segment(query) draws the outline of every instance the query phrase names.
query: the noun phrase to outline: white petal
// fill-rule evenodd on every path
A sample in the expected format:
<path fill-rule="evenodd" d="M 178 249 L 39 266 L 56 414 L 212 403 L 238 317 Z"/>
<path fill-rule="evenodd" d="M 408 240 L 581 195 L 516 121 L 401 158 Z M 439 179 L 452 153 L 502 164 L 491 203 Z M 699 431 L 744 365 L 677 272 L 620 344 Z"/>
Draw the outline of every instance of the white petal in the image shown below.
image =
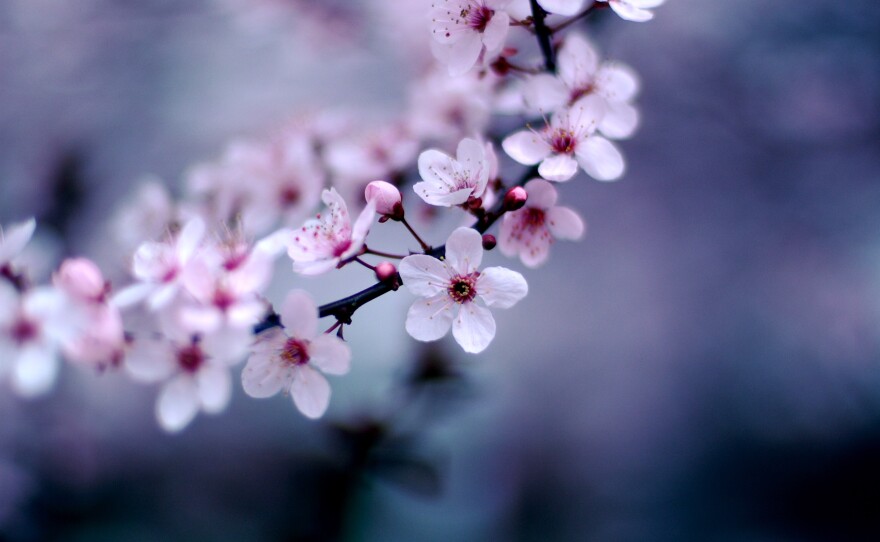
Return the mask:
<path fill-rule="evenodd" d="M 520 273 L 501 267 L 491 267 L 482 271 L 477 281 L 476 289 L 478 294 L 490 307 L 509 308 L 527 295 L 528 291 L 528 286 L 525 279 Z"/>
<path fill-rule="evenodd" d="M 135 380 L 146 382 L 155 382 L 167 378 L 173 371 L 176 365 L 175 353 L 171 345 L 167 341 L 148 338 L 137 338 L 126 354 L 124 360 L 125 368 Z"/>
<path fill-rule="evenodd" d="M 317 307 L 308 293 L 303 290 L 292 290 L 287 295 L 279 312 L 282 324 L 290 336 L 303 339 L 310 339 L 316 336 L 318 331 L 318 320 Z"/>
<path fill-rule="evenodd" d="M 233 365 L 242 361 L 247 354 L 253 340 L 251 329 L 225 326 L 214 333 L 203 335 L 200 345 L 205 354 L 215 363 L 226 365 Z"/>
<path fill-rule="evenodd" d="M 451 157 L 440 151 L 435 149 L 429 149 L 420 153 L 418 160 L 418 169 L 420 177 L 427 183 L 437 188 L 450 188 L 455 186 L 455 182 L 451 175 L 454 167 L 454 161 Z"/>
<path fill-rule="evenodd" d="M 157 311 L 162 309 L 169 305 L 176 297 L 180 289 L 179 284 L 175 283 L 168 283 L 160 286 L 153 291 L 147 300 L 147 305 L 150 310 Z"/>
<path fill-rule="evenodd" d="M 126 308 L 141 302 L 152 294 L 156 289 L 156 285 L 148 283 L 135 283 L 124 288 L 117 292 L 112 298 L 110 304 L 118 308 Z"/>
<path fill-rule="evenodd" d="M 538 4 L 547 12 L 566 16 L 576 15 L 583 8 L 584 0 L 538 0 Z"/>
<path fill-rule="evenodd" d="M 307 417 L 313 419 L 321 417 L 328 407 L 331 391 L 329 384 L 324 376 L 317 371 L 307 366 L 300 366 L 295 372 L 290 391 L 293 401 L 298 409 Z"/>
<path fill-rule="evenodd" d="M 528 243 L 521 245 L 519 252 L 519 257 L 523 264 L 530 268 L 536 268 L 545 263 L 549 256 L 549 250 L 552 243 L 552 238 L 547 237 L 533 236 Z"/>
<path fill-rule="evenodd" d="M 654 17 L 653 13 L 647 10 L 638 8 L 628 3 L 627 0 L 610 0 L 610 6 L 620 17 L 626 20 L 637 22 L 645 22 L 650 20 Z"/>
<path fill-rule="evenodd" d="M 462 75 L 471 69 L 477 61 L 482 50 L 483 44 L 480 34 L 474 31 L 465 33 L 461 39 L 450 45 L 450 53 L 448 67 L 450 76 L 456 76 Z"/>
<path fill-rule="evenodd" d="M 585 229 L 584 223 L 580 216 L 574 211 L 566 207 L 554 207 L 547 212 L 546 219 L 547 226 L 553 236 L 559 239 L 577 240 L 583 236 Z"/>
<path fill-rule="evenodd" d="M 599 130 L 606 136 L 613 139 L 624 139 L 632 136 L 637 128 L 639 123 L 639 115 L 637 109 L 630 104 L 621 102 L 617 103 L 609 102 L 607 111 L 599 125 Z"/>
<path fill-rule="evenodd" d="M 496 11 L 486 26 L 482 37 L 482 41 L 486 48 L 490 53 L 494 53 L 502 48 L 509 29 L 509 18 L 508 14 L 502 11 Z"/>
<path fill-rule="evenodd" d="M 569 114 L 570 124 L 573 129 L 582 134 L 588 135 L 595 131 L 607 111 L 607 100 L 599 95 L 593 94 L 588 94 L 578 99 L 569 109 Z"/>
<path fill-rule="evenodd" d="M 187 222 L 181 231 L 177 239 L 176 246 L 176 250 L 180 263 L 187 263 L 198 247 L 205 233 L 205 222 L 200 218 L 196 217 Z"/>
<path fill-rule="evenodd" d="M 196 375 L 196 382 L 198 390 L 198 396 L 203 410 L 208 413 L 218 413 L 225 409 L 229 402 L 231 395 L 231 377 L 227 368 L 220 366 L 207 366 L 200 369 Z"/>
<path fill-rule="evenodd" d="M 482 238 L 481 234 L 472 228 L 460 227 L 455 230 L 447 240 L 446 247 L 445 262 L 454 273 L 465 275 L 473 272 L 479 267 L 483 256 Z"/>
<path fill-rule="evenodd" d="M 610 181 L 618 179 L 623 174 L 625 167 L 623 158 L 618 149 L 608 140 L 599 136 L 592 136 L 579 144 L 576 151 L 581 167 L 592 177 L 601 181 Z"/>
<path fill-rule="evenodd" d="M 362 246 L 372 224 L 376 214 L 375 208 L 376 202 L 371 200 L 365 206 L 352 227 L 352 232 L 351 236 L 352 244 L 348 251 L 342 257 L 350 256 L 352 251 L 359 251 Z"/>
<path fill-rule="evenodd" d="M 33 217 L 23 222 L 12 225 L 8 229 L 4 231 L 0 228 L 0 264 L 4 264 L 8 263 L 20 253 L 31 239 L 35 230 L 36 222 Z"/>
<path fill-rule="evenodd" d="M 165 430 L 171 432 L 180 431 L 193 420 L 199 409 L 198 391 L 194 379 L 189 375 L 184 374 L 177 377 L 166 384 L 160 393 L 156 407 L 156 413 L 159 424 Z"/>
<path fill-rule="evenodd" d="M 34 397 L 48 392 L 53 386 L 59 367 L 56 351 L 48 345 L 36 344 L 21 349 L 13 369 L 12 380 L 13 388 L 21 395 L 25 397 Z"/>
<path fill-rule="evenodd" d="M 311 341 L 308 348 L 309 358 L 309 363 L 317 367 L 326 374 L 341 375 L 346 374 L 350 368 L 351 352 L 349 347 L 340 339 L 334 335 L 322 334 Z"/>
<path fill-rule="evenodd" d="M 452 308 L 454 304 L 445 292 L 436 296 L 418 300 L 411 306 L 408 312 L 406 322 L 406 331 L 415 339 L 421 341 L 433 341 L 439 339 L 448 333 L 452 322 L 453 314 Z"/>
<path fill-rule="evenodd" d="M 479 306 L 474 303 L 466 303 L 461 306 L 458 314 L 453 323 L 453 336 L 460 346 L 468 353 L 478 353 L 484 350 L 490 343 L 494 337 L 496 330 L 496 326 L 493 316 L 487 308 Z"/>
<path fill-rule="evenodd" d="M 557 59 L 559 76 L 571 90 L 591 82 L 599 66 L 599 55 L 593 46 L 581 35 L 574 33 L 566 37 Z"/>
<path fill-rule="evenodd" d="M 549 209 L 555 205 L 558 195 L 556 188 L 550 183 L 542 179 L 532 179 L 523 186 L 528 195 L 527 203 L 527 207 L 535 208 L 543 210 Z"/>
<path fill-rule="evenodd" d="M 613 63 L 605 63 L 597 74 L 595 83 L 598 92 L 610 101 L 617 102 L 623 102 L 632 100 L 638 92 L 640 87 L 640 82 L 638 76 L 634 70 L 626 65 Z"/>
<path fill-rule="evenodd" d="M 244 391 L 250 396 L 256 398 L 265 398 L 275 395 L 289 384 L 287 374 L 282 365 L 281 361 L 277 359 L 277 351 L 275 352 L 255 352 L 249 357 L 241 375 Z"/>
<path fill-rule="evenodd" d="M 486 177 L 488 176 L 488 164 L 485 146 L 475 139 L 469 138 L 465 138 L 460 141 L 457 147 L 456 160 L 465 170 L 468 174 L 468 178 L 475 178 L 480 175 Z"/>
<path fill-rule="evenodd" d="M 522 164 L 529 165 L 534 165 L 541 161 L 551 153 L 551 147 L 539 134 L 530 130 L 522 130 L 509 136 L 502 141 L 502 147 L 507 154 L 514 160 Z"/>
<path fill-rule="evenodd" d="M 450 192 L 447 188 L 438 188 L 426 182 L 419 182 L 414 185 L 413 189 L 422 200 L 431 205 L 449 207 L 465 203 L 474 192 L 474 188 L 468 187 Z"/>
<path fill-rule="evenodd" d="M 577 173 L 578 167 L 577 161 L 570 154 L 554 154 L 543 160 L 537 172 L 545 179 L 560 182 L 568 181 Z"/>
<path fill-rule="evenodd" d="M 341 259 L 337 258 L 326 259 L 311 261 L 293 261 L 293 269 L 296 273 L 308 276 L 312 276 L 322 274 L 328 272 L 336 267 Z"/>
<path fill-rule="evenodd" d="M 399 265 L 399 272 L 404 284 L 410 292 L 415 295 L 424 297 L 433 296 L 445 291 L 448 286 L 451 275 L 448 264 L 428 255 L 412 255 L 404 258 Z"/>
<path fill-rule="evenodd" d="M 540 74 L 529 78 L 524 85 L 523 90 L 523 98 L 527 106 L 532 109 L 544 112 L 552 112 L 564 106 L 568 100 L 569 93 L 564 83 L 559 79 L 549 74 Z"/>

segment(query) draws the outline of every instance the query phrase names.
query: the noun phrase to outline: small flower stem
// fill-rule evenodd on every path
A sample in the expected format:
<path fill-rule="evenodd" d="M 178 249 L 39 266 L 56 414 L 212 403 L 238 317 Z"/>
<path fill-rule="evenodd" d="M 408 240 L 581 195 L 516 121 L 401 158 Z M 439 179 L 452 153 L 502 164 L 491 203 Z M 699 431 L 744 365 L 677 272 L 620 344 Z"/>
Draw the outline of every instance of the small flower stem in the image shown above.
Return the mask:
<path fill-rule="evenodd" d="M 376 268 L 372 265 L 366 262 L 359 257 L 356 256 L 353 260 L 360 264 L 375 272 Z"/>
<path fill-rule="evenodd" d="M 552 32 L 545 22 L 546 12 L 538 5 L 537 0 L 530 0 L 530 4 L 536 37 L 543 56 L 546 72 L 555 73 L 556 69 L 555 57 L 551 40 Z"/>
<path fill-rule="evenodd" d="M 375 250 L 368 247 L 365 247 L 364 255 L 365 254 L 373 255 L 377 256 L 394 259 L 403 259 L 406 255 L 401 255 L 393 254 Z"/>
<path fill-rule="evenodd" d="M 333 325 L 324 332 L 324 334 L 329 334 L 331 333 L 339 327 L 342 326 L 342 322 L 337 320 Z"/>
<path fill-rule="evenodd" d="M 557 32 L 586 17 L 595 11 L 608 5 L 604 3 L 594 3 L 580 13 L 554 27 L 549 28 L 551 34 L 555 34 Z"/>
<path fill-rule="evenodd" d="M 431 246 L 424 242 L 411 226 L 405 218 L 402 218 L 401 221 L 404 225 L 409 231 L 420 245 L 423 251 L 427 252 L 431 250 Z"/>

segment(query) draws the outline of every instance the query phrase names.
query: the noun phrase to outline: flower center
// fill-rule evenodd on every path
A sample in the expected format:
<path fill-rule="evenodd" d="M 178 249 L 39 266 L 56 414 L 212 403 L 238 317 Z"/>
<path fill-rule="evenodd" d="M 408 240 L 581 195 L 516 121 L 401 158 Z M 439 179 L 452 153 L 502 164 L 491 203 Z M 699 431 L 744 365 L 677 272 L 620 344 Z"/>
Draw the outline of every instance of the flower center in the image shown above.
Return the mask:
<path fill-rule="evenodd" d="M 484 5 L 481 5 L 462 9 L 460 14 L 461 18 L 465 20 L 467 25 L 478 32 L 484 32 L 488 24 L 494 15 L 495 11 Z"/>
<path fill-rule="evenodd" d="M 593 93 L 595 89 L 592 83 L 587 84 L 572 90 L 569 100 L 569 104 L 572 104 L 582 97 L 587 95 Z"/>
<path fill-rule="evenodd" d="M 572 131 L 563 129 L 557 129 L 552 135 L 550 144 L 554 152 L 558 154 L 569 154 L 573 153 L 577 142 L 575 135 Z"/>
<path fill-rule="evenodd" d="M 36 339 L 39 333 L 39 329 L 36 323 L 26 318 L 22 317 L 22 318 L 17 319 L 10 329 L 10 334 L 12 338 L 18 345 L 22 345 L 32 340 Z"/>
<path fill-rule="evenodd" d="M 300 200 L 301 196 L 300 191 L 296 187 L 292 186 L 287 186 L 281 190 L 279 195 L 282 207 L 289 207 L 294 205 Z"/>
<path fill-rule="evenodd" d="M 523 210 L 523 217 L 522 221 L 525 227 L 531 230 L 533 230 L 543 226 L 545 222 L 545 212 L 541 209 L 529 207 Z"/>
<path fill-rule="evenodd" d="M 333 257 L 339 257 L 343 255 L 350 247 L 352 243 L 351 240 L 344 240 L 334 246 L 333 253 Z"/>
<path fill-rule="evenodd" d="M 468 275 L 458 275 L 452 278 L 447 289 L 447 293 L 452 300 L 460 304 L 472 301 L 477 294 L 476 283 L 479 273 L 475 272 Z"/>
<path fill-rule="evenodd" d="M 195 339 L 192 344 L 178 350 L 177 355 L 177 360 L 180 367 L 186 372 L 193 373 L 197 371 L 202 365 L 206 358 L 203 352 L 198 345 Z"/>
<path fill-rule="evenodd" d="M 309 361 L 309 357 L 307 347 L 307 342 L 292 338 L 288 338 L 280 354 L 282 360 L 292 365 L 297 366 L 304 365 Z"/>
<path fill-rule="evenodd" d="M 226 311 L 236 302 L 235 296 L 221 288 L 215 290 L 213 298 L 213 304 L 222 311 Z"/>

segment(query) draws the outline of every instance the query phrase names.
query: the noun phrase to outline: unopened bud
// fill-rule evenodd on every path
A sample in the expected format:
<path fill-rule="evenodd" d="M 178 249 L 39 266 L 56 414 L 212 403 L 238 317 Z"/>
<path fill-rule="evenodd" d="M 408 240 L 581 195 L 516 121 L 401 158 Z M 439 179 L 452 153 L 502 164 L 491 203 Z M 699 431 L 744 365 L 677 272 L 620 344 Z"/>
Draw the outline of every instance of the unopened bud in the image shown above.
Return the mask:
<path fill-rule="evenodd" d="M 483 249 L 489 251 L 496 247 L 497 241 L 494 235 L 490 234 L 484 234 L 482 237 L 482 243 Z"/>
<path fill-rule="evenodd" d="M 526 190 L 523 187 L 517 186 L 508 190 L 504 197 L 503 203 L 505 211 L 514 211 L 521 208 L 526 204 L 528 197 Z"/>
<path fill-rule="evenodd" d="M 63 261 L 58 270 L 53 276 L 54 285 L 68 294 L 83 301 L 97 302 L 102 300 L 107 292 L 107 284 L 99 268 L 92 261 L 85 258 L 70 258 Z"/>
<path fill-rule="evenodd" d="M 397 268 L 391 263 L 386 261 L 377 265 L 375 269 L 375 273 L 378 280 L 383 282 L 391 280 L 395 278 L 397 274 Z"/>
<path fill-rule="evenodd" d="M 404 216 L 401 200 L 401 195 L 398 189 L 393 185 L 385 181 L 377 180 L 369 183 L 365 189 L 365 197 L 366 201 L 374 201 L 376 206 L 377 213 L 390 217 L 396 220 L 400 220 Z"/>

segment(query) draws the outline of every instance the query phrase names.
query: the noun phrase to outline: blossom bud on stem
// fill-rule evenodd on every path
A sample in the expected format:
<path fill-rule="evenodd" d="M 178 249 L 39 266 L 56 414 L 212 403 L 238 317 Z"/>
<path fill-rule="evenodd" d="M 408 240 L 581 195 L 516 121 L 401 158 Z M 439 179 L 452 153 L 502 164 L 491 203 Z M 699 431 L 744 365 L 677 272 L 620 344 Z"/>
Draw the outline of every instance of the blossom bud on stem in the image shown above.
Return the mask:
<path fill-rule="evenodd" d="M 527 201 L 528 195 L 525 189 L 520 186 L 515 186 L 507 191 L 504 197 L 503 204 L 503 209 L 505 212 L 510 211 L 515 211 L 522 208 Z"/>
<path fill-rule="evenodd" d="M 491 234 L 484 234 L 482 237 L 482 243 L 483 249 L 489 251 L 496 247 L 497 241 L 495 236 Z"/>

